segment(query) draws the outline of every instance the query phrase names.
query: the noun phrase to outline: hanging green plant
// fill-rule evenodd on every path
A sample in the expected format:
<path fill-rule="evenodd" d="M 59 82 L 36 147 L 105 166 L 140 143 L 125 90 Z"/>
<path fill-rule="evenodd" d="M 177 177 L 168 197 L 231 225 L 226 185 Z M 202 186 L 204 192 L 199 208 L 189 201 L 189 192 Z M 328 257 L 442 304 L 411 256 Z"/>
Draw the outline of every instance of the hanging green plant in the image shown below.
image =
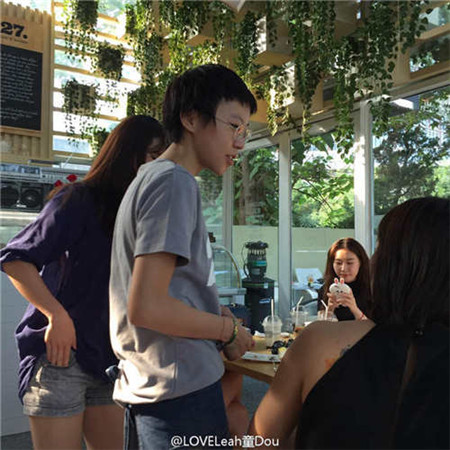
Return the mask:
<path fill-rule="evenodd" d="M 267 115 L 268 128 L 272 135 L 276 133 L 280 127 L 286 126 L 290 123 L 293 123 L 293 119 L 290 114 L 287 105 L 287 100 L 292 97 L 295 88 L 291 84 L 287 66 L 273 66 L 263 82 L 258 85 L 255 90 L 258 97 L 266 100 L 268 106 Z"/>
<path fill-rule="evenodd" d="M 72 58 L 80 53 L 83 58 L 87 58 L 87 54 L 94 51 L 96 46 L 95 37 L 97 33 L 96 28 L 98 16 L 98 6 L 99 2 L 95 0 L 64 0 L 63 6 L 64 16 L 64 35 L 65 45 L 67 49 L 67 54 Z"/>
<path fill-rule="evenodd" d="M 98 44 L 94 69 L 99 71 L 105 78 L 119 81 L 122 75 L 122 69 L 125 53 L 123 46 L 114 46 L 104 42 Z"/>
<path fill-rule="evenodd" d="M 190 1 L 162 0 L 160 3 L 160 15 L 162 20 L 172 31 L 176 31 L 183 35 L 184 39 L 186 39 L 194 34 L 200 33 L 210 16 L 210 7 L 209 2 L 201 1 Z"/>
<path fill-rule="evenodd" d="M 427 18 L 420 18 L 420 14 L 429 1 L 382 2 L 374 2 L 369 5 L 369 14 L 360 32 L 362 40 L 361 50 L 365 57 L 363 62 L 357 65 L 358 76 L 356 83 L 358 91 L 362 98 L 370 98 L 372 115 L 376 124 L 374 128 L 375 134 L 383 133 L 385 126 L 388 122 L 390 90 L 393 86 L 392 74 L 395 68 L 394 58 L 399 51 L 405 52 L 408 47 L 412 45 L 417 37 L 426 30 Z"/>
<path fill-rule="evenodd" d="M 215 43 L 218 47 L 219 51 L 222 51 L 224 48 L 228 39 L 233 35 L 234 25 L 235 16 L 233 11 L 226 5 L 222 1 L 218 0 L 213 0 L 210 4 L 210 14 L 213 28 L 214 38 Z"/>
<path fill-rule="evenodd" d="M 137 69 L 141 72 L 142 84 L 145 85 L 148 80 L 152 81 L 163 68 L 163 55 L 162 55 L 164 43 L 163 36 L 161 35 L 162 25 L 162 19 L 157 24 L 155 20 L 156 14 L 155 7 L 151 0 L 138 0 L 135 5 L 127 5 L 126 10 L 126 31 L 129 43 L 133 46 L 133 54 Z"/>
<path fill-rule="evenodd" d="M 270 46 L 274 47 L 278 37 L 278 34 L 276 20 L 281 18 L 283 11 L 283 1 L 279 0 L 267 0 L 265 3 L 265 11 L 267 34 L 267 38 Z"/>
<path fill-rule="evenodd" d="M 128 94 L 127 99 L 127 115 L 133 115 L 148 114 L 159 120 L 162 120 L 162 104 L 166 88 L 172 77 L 169 71 L 165 71 L 160 77 L 158 81 L 148 80 L 146 84 Z"/>
<path fill-rule="evenodd" d="M 97 118 L 96 107 L 98 96 L 97 86 L 92 84 L 83 84 L 79 83 L 74 79 L 69 79 L 62 87 L 64 99 L 62 110 L 65 114 L 66 125 L 66 129 L 69 135 L 73 137 L 77 134 L 76 123 L 78 122 L 79 134 L 81 139 L 88 139 L 94 126 L 93 122 Z"/>
<path fill-rule="evenodd" d="M 64 97 L 64 101 L 63 108 L 64 112 L 72 114 L 91 114 L 95 111 L 96 101 L 98 97 L 96 87 L 97 86 L 78 83 L 75 79 L 70 79 L 63 85 L 62 89 Z"/>
<path fill-rule="evenodd" d="M 95 127 L 92 131 L 91 137 L 90 141 L 92 150 L 92 157 L 94 157 L 98 154 L 110 133 L 106 128 L 99 127 Z"/>
<path fill-rule="evenodd" d="M 311 119 L 311 109 L 313 96 L 320 81 L 326 76 L 332 76 L 335 83 L 333 99 L 337 128 L 338 150 L 347 154 L 353 144 L 354 137 L 352 113 L 355 99 L 370 98 L 372 102 L 372 113 L 380 119 L 386 118 L 390 90 L 393 86 L 392 73 L 395 67 L 394 58 L 399 49 L 404 51 L 425 28 L 426 18 L 420 19 L 419 15 L 428 1 L 403 1 L 387 2 L 383 1 L 361 2 L 362 17 L 355 32 L 338 40 L 335 36 L 335 2 L 311 0 L 307 2 L 285 1 L 283 6 L 295 57 L 294 61 L 296 72 L 297 94 L 303 106 L 301 129 L 304 139 L 308 140 L 308 125 Z M 386 123 L 382 119 L 377 123 Z"/>
<path fill-rule="evenodd" d="M 256 74 L 259 67 L 255 62 L 255 59 L 258 53 L 257 41 L 258 33 L 257 22 L 261 17 L 262 15 L 248 10 L 241 22 L 237 23 L 234 31 L 233 40 L 233 48 L 237 51 L 237 55 L 235 59 L 235 70 L 244 80 L 250 88 L 252 88 L 254 75 Z"/>
<path fill-rule="evenodd" d="M 292 120 L 286 105 L 291 88 L 285 67 L 267 70 L 256 64 L 258 32 L 257 21 L 265 15 L 268 43 L 273 46 L 277 38 L 277 21 L 282 20 L 287 24 L 295 72 L 295 96 L 302 105 L 301 132 L 307 145 L 313 97 L 320 82 L 327 76 L 334 80 L 333 104 L 337 125 L 336 138 L 339 151 L 347 154 L 353 142 L 353 110 L 355 100 L 368 99 L 372 102 L 372 112 L 378 119 L 387 117 L 387 109 L 396 55 L 410 46 L 425 28 L 427 19 L 420 16 L 429 0 L 407 0 L 359 2 L 360 17 L 352 34 L 337 38 L 335 28 L 337 2 L 316 0 L 305 1 L 277 0 L 262 2 L 246 2 L 246 15 L 235 13 L 221 1 L 138 0 L 126 6 L 126 36 L 133 48 L 133 55 L 142 76 L 142 87 L 128 96 L 128 113 L 151 113 L 160 118 L 163 94 L 168 82 L 176 75 L 194 66 L 211 62 L 231 63 L 228 59 L 234 57 L 234 69 L 258 95 L 268 101 L 268 127 L 273 134 Z M 88 45 L 97 52 L 97 67 L 108 79 L 120 80 L 119 61 L 123 61 L 123 53 L 112 53 L 116 48 L 99 45 L 98 50 L 91 39 L 95 35 L 98 1 L 65 0 L 66 9 L 72 12 L 65 27 L 68 38 L 84 56 L 88 55 Z M 202 32 L 210 19 L 215 37 L 195 46 L 191 45 L 193 34 Z M 163 55 L 168 50 L 168 65 L 164 68 Z M 382 128 L 383 120 L 377 120 L 377 126 Z M 89 39 L 77 36 L 83 32 Z"/>
<path fill-rule="evenodd" d="M 197 46 L 192 49 L 192 66 L 196 66 L 206 64 L 216 64 L 220 63 L 221 56 L 220 53 L 220 48 L 215 42 L 207 41 Z"/>
<path fill-rule="evenodd" d="M 293 54 L 295 55 L 294 62 L 296 82 L 296 94 L 299 98 L 303 106 L 302 111 L 301 130 L 303 138 L 306 139 L 311 113 L 312 99 L 318 85 L 330 68 L 334 46 L 334 2 L 326 2 L 313 1 L 309 2 L 286 2 L 285 7 L 285 12 L 289 35 L 292 43 Z"/>

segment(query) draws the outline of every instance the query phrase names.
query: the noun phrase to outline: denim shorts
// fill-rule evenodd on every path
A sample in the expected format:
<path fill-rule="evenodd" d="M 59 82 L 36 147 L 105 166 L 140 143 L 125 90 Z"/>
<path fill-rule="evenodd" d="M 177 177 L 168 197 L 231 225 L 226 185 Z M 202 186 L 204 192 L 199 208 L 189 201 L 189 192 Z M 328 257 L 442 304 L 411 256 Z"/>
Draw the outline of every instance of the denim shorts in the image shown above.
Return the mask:
<path fill-rule="evenodd" d="M 125 442 L 124 449 L 129 450 L 166 450 L 188 448 L 213 448 L 230 449 L 228 426 L 220 381 L 200 390 L 184 396 L 151 404 L 137 405 L 129 405 L 125 414 Z M 223 441 L 228 441 L 224 445 Z"/>
<path fill-rule="evenodd" d="M 73 350 L 71 353 L 68 367 L 60 367 L 52 365 L 47 359 L 45 353 L 39 358 L 34 369 L 33 375 L 23 398 L 23 411 L 25 415 L 35 416 L 63 417 L 76 415 L 84 411 L 86 407 L 115 404 L 112 399 L 114 384 L 93 377 L 82 370 L 77 362 Z"/>

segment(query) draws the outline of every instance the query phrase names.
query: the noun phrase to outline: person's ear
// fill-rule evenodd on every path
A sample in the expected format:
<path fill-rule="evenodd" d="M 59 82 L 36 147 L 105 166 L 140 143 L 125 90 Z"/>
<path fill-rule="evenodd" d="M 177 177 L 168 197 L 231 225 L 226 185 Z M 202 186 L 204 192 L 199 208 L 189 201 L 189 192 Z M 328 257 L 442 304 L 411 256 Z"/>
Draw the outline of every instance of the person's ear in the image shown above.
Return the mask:
<path fill-rule="evenodd" d="M 190 133 L 195 132 L 198 122 L 198 113 L 195 111 L 188 111 L 190 112 L 182 113 L 180 115 L 180 120 L 183 126 L 187 131 L 192 132 Z"/>

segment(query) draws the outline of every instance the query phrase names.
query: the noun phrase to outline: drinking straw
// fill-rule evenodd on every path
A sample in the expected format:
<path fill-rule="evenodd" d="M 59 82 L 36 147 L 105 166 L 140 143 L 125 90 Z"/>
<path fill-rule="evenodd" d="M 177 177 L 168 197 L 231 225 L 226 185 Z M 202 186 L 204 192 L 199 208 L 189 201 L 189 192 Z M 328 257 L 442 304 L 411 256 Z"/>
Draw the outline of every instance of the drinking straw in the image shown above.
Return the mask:
<path fill-rule="evenodd" d="M 328 314 L 328 305 L 326 304 L 325 303 L 322 299 L 321 302 L 324 305 L 325 309 L 325 320 L 327 320 Z"/>
<path fill-rule="evenodd" d="M 295 324 L 296 326 L 299 322 L 298 318 L 299 319 L 298 315 L 300 303 L 301 303 L 304 297 L 302 295 L 296 305 L 295 310 Z"/>

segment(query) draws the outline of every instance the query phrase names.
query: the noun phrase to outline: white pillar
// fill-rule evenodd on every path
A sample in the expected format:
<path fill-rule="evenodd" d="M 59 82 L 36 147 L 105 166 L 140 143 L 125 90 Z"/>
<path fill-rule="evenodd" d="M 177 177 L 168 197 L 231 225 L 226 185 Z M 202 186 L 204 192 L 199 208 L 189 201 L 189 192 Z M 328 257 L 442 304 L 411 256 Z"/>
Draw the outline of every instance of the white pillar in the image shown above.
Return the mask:
<path fill-rule="evenodd" d="M 278 314 L 282 319 L 286 319 L 289 315 L 292 278 L 292 245 L 291 230 L 292 218 L 291 195 L 292 191 L 291 186 L 291 150 L 289 133 L 285 132 L 280 135 L 279 140 L 279 210 L 278 233 Z"/>
<path fill-rule="evenodd" d="M 372 118 L 368 101 L 362 101 L 360 104 L 359 121 L 357 120 L 355 124 L 355 151 L 354 174 L 354 191 L 355 213 L 355 239 L 361 243 L 367 252 L 369 256 L 373 253 L 374 244 L 373 231 L 373 213 L 374 209 L 373 194 L 373 169 L 372 136 L 371 132 L 372 122 Z"/>

